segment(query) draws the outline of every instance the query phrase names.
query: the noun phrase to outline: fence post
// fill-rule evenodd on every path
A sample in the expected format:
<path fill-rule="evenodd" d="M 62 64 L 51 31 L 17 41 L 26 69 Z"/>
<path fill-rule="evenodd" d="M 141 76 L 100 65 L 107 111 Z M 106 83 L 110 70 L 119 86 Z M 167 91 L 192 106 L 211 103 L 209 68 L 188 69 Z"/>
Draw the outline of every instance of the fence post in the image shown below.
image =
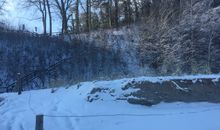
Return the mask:
<path fill-rule="evenodd" d="M 36 115 L 36 119 L 35 130 L 43 130 L 43 115 Z"/>
<path fill-rule="evenodd" d="M 22 74 L 18 73 L 17 74 L 17 79 L 16 86 L 18 91 L 18 95 L 20 95 L 22 90 L 21 86 L 22 88 L 21 83 L 20 75 Z"/>

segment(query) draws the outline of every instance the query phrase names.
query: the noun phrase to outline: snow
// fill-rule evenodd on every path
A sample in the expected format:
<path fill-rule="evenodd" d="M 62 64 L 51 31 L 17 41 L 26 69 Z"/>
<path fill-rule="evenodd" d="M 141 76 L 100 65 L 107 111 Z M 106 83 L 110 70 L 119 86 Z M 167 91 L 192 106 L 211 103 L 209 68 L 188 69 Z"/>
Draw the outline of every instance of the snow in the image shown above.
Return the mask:
<path fill-rule="evenodd" d="M 122 88 L 127 83 L 133 81 L 139 81 L 146 80 L 154 82 L 159 82 L 172 79 L 190 79 L 211 78 L 216 79 L 220 78 L 220 75 L 210 75 L 209 76 L 201 75 L 196 76 L 168 77 L 147 77 L 131 78 L 109 81 L 84 82 L 79 85 L 74 85 L 68 88 L 60 88 L 52 94 L 51 89 L 28 91 L 24 92 L 19 96 L 15 93 L 1 94 L 0 97 L 5 99 L 0 104 L 0 130 L 34 130 L 35 126 L 35 116 L 38 114 L 44 114 L 44 126 L 45 130 L 120 130 L 118 129 L 127 130 L 132 130 L 136 129 L 141 130 L 212 130 L 220 130 L 220 104 L 202 103 L 190 103 L 188 104 L 179 102 L 173 103 L 163 103 L 149 107 L 138 105 L 133 105 L 129 104 L 125 101 L 114 100 L 115 98 L 104 92 L 102 94 L 102 100 L 97 100 L 93 102 L 87 102 L 87 97 L 93 88 L 112 88 L 114 96 L 120 96 L 122 92 Z M 134 90 L 126 90 L 129 91 L 136 91 Z"/>
<path fill-rule="evenodd" d="M 179 86 L 176 82 L 172 81 L 171 81 L 176 87 L 176 89 L 186 92 L 190 91 L 186 88 L 183 88 Z"/>

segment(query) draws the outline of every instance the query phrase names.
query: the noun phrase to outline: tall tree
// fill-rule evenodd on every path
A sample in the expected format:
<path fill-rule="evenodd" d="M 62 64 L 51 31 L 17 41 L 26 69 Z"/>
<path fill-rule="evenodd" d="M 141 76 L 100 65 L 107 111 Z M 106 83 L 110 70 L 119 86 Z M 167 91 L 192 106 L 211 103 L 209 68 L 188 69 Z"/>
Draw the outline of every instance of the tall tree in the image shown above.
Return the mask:
<path fill-rule="evenodd" d="M 73 5 L 73 0 L 54 0 L 55 2 L 55 6 L 59 11 L 60 17 L 61 15 L 62 23 L 62 34 L 64 34 L 68 33 L 68 23 L 72 15 L 71 9 Z"/>
<path fill-rule="evenodd" d="M 115 23 L 117 29 L 119 26 L 119 5 L 118 1 L 120 0 L 114 0 L 115 4 L 115 14 L 114 19 L 115 17 Z"/>
<path fill-rule="evenodd" d="M 46 0 L 42 0 L 42 13 L 43 17 L 42 21 L 44 25 L 43 24 L 44 30 L 44 34 L 48 33 L 47 32 L 47 13 L 46 4 Z M 40 3 L 40 5 L 41 5 L 41 4 Z"/>
<path fill-rule="evenodd" d="M 128 23 L 130 24 L 132 21 L 132 13 L 133 11 L 131 6 L 132 6 L 131 0 L 127 0 L 127 4 L 128 8 L 127 6 L 128 10 Z"/>
<path fill-rule="evenodd" d="M 139 19 L 139 13 L 138 4 L 137 0 L 133 0 L 134 5 L 135 9 L 135 21 L 138 21 Z"/>
<path fill-rule="evenodd" d="M 89 32 L 90 32 L 91 26 L 91 0 L 86 0 L 86 31 Z"/>
<path fill-rule="evenodd" d="M 75 11 L 75 15 L 76 29 L 76 33 L 79 33 L 80 29 L 79 30 L 80 26 L 79 15 L 79 6 L 80 0 L 76 0 L 75 7 L 76 8 Z"/>
<path fill-rule="evenodd" d="M 52 34 L 52 27 L 53 29 L 52 24 L 52 19 L 51 8 L 51 4 L 49 0 L 46 0 L 47 9 L 49 17 L 49 28 L 50 32 L 49 30 L 50 37 Z"/>
<path fill-rule="evenodd" d="M 132 20 L 132 11 L 131 4 L 131 0 L 128 0 L 124 1 L 124 5 L 123 3 L 124 8 L 125 22 L 126 24 L 130 24 Z"/>
<path fill-rule="evenodd" d="M 111 28 L 112 26 L 112 20 L 111 22 L 112 18 L 111 15 L 112 17 L 112 0 L 108 0 L 108 4 L 107 8 L 108 12 L 108 27 Z"/>

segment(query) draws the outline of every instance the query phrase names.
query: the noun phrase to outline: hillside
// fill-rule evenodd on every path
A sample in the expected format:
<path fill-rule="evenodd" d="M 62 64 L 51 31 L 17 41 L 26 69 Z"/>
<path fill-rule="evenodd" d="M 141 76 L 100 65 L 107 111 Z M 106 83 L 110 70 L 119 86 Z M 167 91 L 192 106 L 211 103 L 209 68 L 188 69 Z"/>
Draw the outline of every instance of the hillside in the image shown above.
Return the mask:
<path fill-rule="evenodd" d="M 220 7 L 220 0 L 0 0 L 0 130 L 220 130 Z M 37 24 L 31 26 L 33 22 Z"/>
<path fill-rule="evenodd" d="M 96 31 L 89 33 L 75 35 L 72 37 L 94 42 L 101 46 L 105 46 L 117 50 L 125 61 L 127 61 L 130 70 L 133 70 L 132 73 L 138 75 L 171 75 L 192 74 L 199 74 L 220 73 L 220 38 L 220 4 L 214 0 L 152 0 L 150 8 L 146 8 L 148 15 L 144 17 L 137 23 L 127 25 L 117 29 L 112 29 Z"/>
<path fill-rule="evenodd" d="M 220 48 L 219 44 L 220 30 L 220 8 L 218 2 L 207 0 L 163 0 L 154 0 L 149 9 L 149 13 L 138 22 L 122 26 L 118 28 L 94 30 L 89 33 L 71 34 L 67 34 L 62 37 L 51 37 L 47 36 L 26 34 L 21 31 L 15 32 L 0 31 L 0 36 L 0 86 L 5 87 L 16 81 L 19 72 L 23 77 L 34 71 L 41 71 L 58 62 L 66 58 L 72 59 L 62 64 L 54 70 L 54 73 L 49 73 L 39 76 L 41 83 L 39 83 L 39 78 L 36 82 L 43 86 L 57 86 L 70 84 L 82 81 L 89 81 L 97 79 L 114 79 L 122 77 L 170 75 L 197 74 L 218 74 L 220 71 Z M 25 86 L 31 86 L 34 84 L 28 84 Z"/>
<path fill-rule="evenodd" d="M 113 50 L 104 48 L 85 41 L 74 39 L 70 42 L 66 42 L 61 38 L 56 36 L 52 37 L 27 33 L 20 31 L 0 31 L 0 87 L 5 87 L 16 81 L 18 77 L 17 74 L 20 73 L 22 77 L 27 75 L 36 71 L 41 71 L 45 73 L 45 69 L 63 60 L 68 59 L 55 68 L 52 73 L 41 74 L 38 78 L 36 82 L 41 86 L 59 86 L 63 84 L 67 85 L 81 81 L 85 81 L 97 79 L 104 77 L 104 78 L 117 77 L 129 73 L 127 66 L 125 62 L 117 52 Z M 26 86 L 32 86 L 32 84 L 26 84 Z"/>

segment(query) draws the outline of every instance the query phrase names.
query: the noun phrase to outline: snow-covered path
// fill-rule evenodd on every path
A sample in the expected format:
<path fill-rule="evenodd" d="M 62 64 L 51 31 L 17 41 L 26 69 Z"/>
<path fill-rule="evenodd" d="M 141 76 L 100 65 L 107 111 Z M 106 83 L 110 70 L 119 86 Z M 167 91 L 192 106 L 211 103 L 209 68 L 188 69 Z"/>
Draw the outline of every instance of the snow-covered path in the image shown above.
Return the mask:
<path fill-rule="evenodd" d="M 36 114 L 44 114 L 44 126 L 45 130 L 220 130 L 220 104 L 200 103 L 193 103 L 189 104 L 181 103 L 169 103 L 171 104 L 163 103 L 150 107 L 135 105 L 131 105 L 124 101 L 115 101 L 110 97 L 106 96 L 103 100 L 98 100 L 91 103 L 86 101 L 89 92 L 96 86 L 110 86 L 114 88 L 120 88 L 120 85 L 125 81 L 119 80 L 114 81 L 90 82 L 82 83 L 80 88 L 78 90 L 76 85 L 67 89 L 63 88 L 58 89 L 55 93 L 51 93 L 51 89 L 24 92 L 19 96 L 16 94 L 1 94 L 0 97 L 2 97 L 6 100 L 0 103 L 0 130 L 34 130 L 35 126 L 35 118 Z M 90 117 L 79 117 L 85 115 L 93 115 Z M 64 116 L 80 116 L 78 117 L 62 117 Z M 103 115 L 109 115 L 107 116 L 101 116 Z M 93 116 L 98 115 L 100 116 Z"/>

